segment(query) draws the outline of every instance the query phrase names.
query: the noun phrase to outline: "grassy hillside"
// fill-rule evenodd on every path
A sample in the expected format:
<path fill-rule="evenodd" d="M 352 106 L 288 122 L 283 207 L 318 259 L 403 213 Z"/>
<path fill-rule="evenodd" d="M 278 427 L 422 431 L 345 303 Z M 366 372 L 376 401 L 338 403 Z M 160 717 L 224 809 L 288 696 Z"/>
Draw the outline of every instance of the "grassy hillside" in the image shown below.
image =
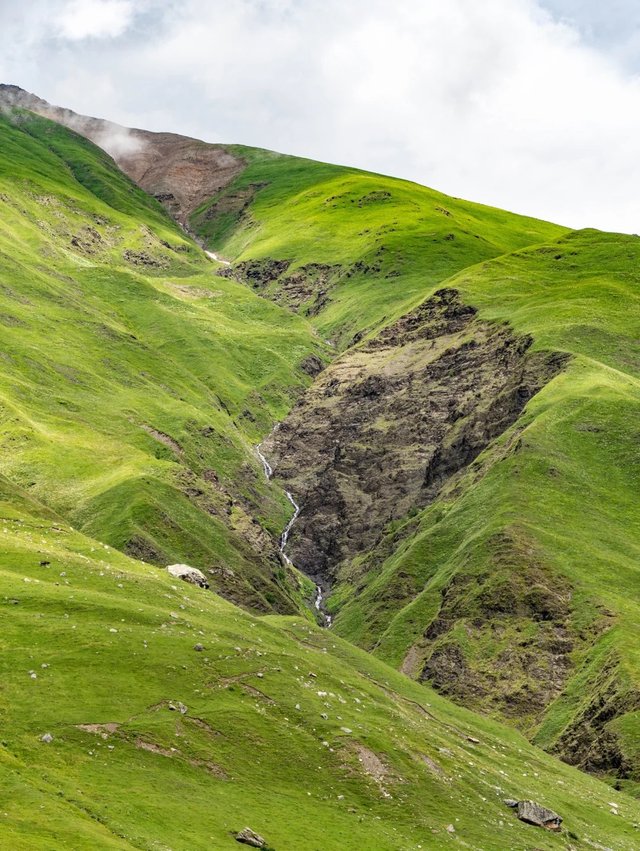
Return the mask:
<path fill-rule="evenodd" d="M 215 274 L 216 267 L 166 216 L 159 204 L 132 185 L 107 156 L 89 142 L 43 119 L 17 112 L 0 115 L 0 287 L 2 470 L 10 480 L 100 540 L 153 563 L 194 562 L 208 569 L 211 583 L 239 602 L 264 610 L 294 611 L 299 605 L 298 578 L 286 575 L 275 546 L 255 518 L 276 534 L 284 524 L 290 506 L 275 488 L 268 488 L 252 447 L 310 379 L 299 366 L 310 353 L 323 354 L 322 345 L 305 321 Z"/>
<path fill-rule="evenodd" d="M 633 793 L 640 781 L 637 537 L 639 354 L 637 304 L 640 239 L 560 227 L 454 199 L 408 182 L 246 148 L 230 149 L 247 164 L 242 175 L 194 213 L 191 226 L 207 246 L 234 261 L 231 268 L 212 261 L 94 145 L 49 121 L 15 110 L 0 114 L 0 536 L 0 604 L 3 608 L 0 773 L 4 790 L 0 844 L 12 848 L 233 849 L 235 832 L 250 824 L 274 849 L 443 848 L 456 841 L 471 849 L 637 848 L 638 803 L 536 748 L 524 736 Z M 367 404 L 379 433 L 380 469 L 399 489 L 386 494 L 385 515 L 364 512 L 345 536 L 349 557 L 331 566 L 333 630 L 317 629 L 308 606 L 314 585 L 280 557 L 277 539 L 292 509 L 281 487 L 266 480 L 254 446 L 293 410 L 272 440 L 285 460 L 291 429 L 306 444 L 304 413 L 315 398 L 314 430 L 323 431 L 322 406 L 335 413 L 314 451 L 320 473 L 337 459 L 347 488 L 355 486 L 340 448 L 368 456 L 357 430 Z M 560 836 L 521 824 L 503 802 L 506 797 L 535 799 L 566 818 Z M 216 594 L 177 583 L 158 568 L 179 560 L 202 568 Z M 439 478 L 426 482 L 424 448 L 438 426 Z M 416 421 L 422 429 L 391 446 L 391 427 Z M 401 464 L 411 456 L 417 497 L 409 499 Z M 296 553 L 310 506 L 304 507 L 289 550 Z M 499 433 L 506 393 L 517 402 Z M 375 542 L 350 552 L 364 530 Z M 390 395 L 389 409 L 362 400 Z"/>
<path fill-rule="evenodd" d="M 265 837 L 274 850 L 448 848 L 454 841 L 476 851 L 610 847 L 623 851 L 637 848 L 640 805 L 532 747 L 517 733 L 457 707 L 338 638 L 300 618 L 254 618 L 209 592 L 180 583 L 80 534 L 4 482 L 0 506 L 2 549 L 0 606 L 3 610 L 0 775 L 3 792 L 0 845 L 14 849 L 222 849 L 238 847 L 233 835 L 247 825 Z M 503 802 L 504 797 L 531 798 L 556 810 L 566 819 L 559 836 L 519 822 Z"/>
<path fill-rule="evenodd" d="M 332 338 L 343 348 L 353 336 L 399 317 L 427 295 L 435 285 L 468 266 L 522 247 L 547 241 L 566 232 L 565 228 L 454 198 L 410 182 L 254 149 L 231 147 L 232 152 L 248 161 L 241 176 L 193 215 L 192 226 L 212 246 L 234 260 L 236 271 L 268 260 L 291 261 L 286 272 L 274 279 L 267 268 L 259 280 L 260 290 L 286 304 L 299 304 L 295 289 L 306 289 L 295 278 L 309 278 L 309 297 L 302 303 L 301 313 L 310 313 L 321 335 Z M 317 302 L 317 290 L 326 290 L 326 297 Z"/>
<path fill-rule="evenodd" d="M 234 260 L 234 274 L 254 288 L 302 314 L 341 349 L 366 338 L 329 369 L 279 434 L 274 456 L 286 480 L 296 435 L 323 464 L 322 412 L 326 411 L 327 437 L 343 446 L 339 478 L 334 479 L 292 457 L 290 486 L 311 499 L 313 481 L 326 496 L 339 486 L 348 505 L 360 453 L 402 485 L 402 461 L 392 440 L 388 445 L 393 472 L 371 452 L 371 442 L 359 444 L 364 402 L 354 382 L 376 382 L 393 395 L 391 375 L 412 369 L 420 350 L 398 338 L 394 356 L 374 336 L 445 285 L 478 310 L 479 319 L 497 327 L 504 322 L 522 340 L 532 338 L 532 350 L 568 354 L 569 365 L 528 404 L 519 419 L 479 457 L 447 481 L 435 502 L 402 518 L 380 503 L 392 523 L 380 522 L 378 546 L 334 567 L 339 571 L 330 602 L 337 632 L 418 678 L 425 678 L 460 702 L 499 714 L 566 759 L 633 786 L 640 778 L 640 753 L 637 735 L 640 668 L 634 637 L 638 616 L 638 440 L 640 328 L 638 314 L 640 239 L 588 230 L 577 233 L 453 199 L 407 182 L 260 152 L 246 153 L 247 170 L 193 219 L 198 232 Z M 291 542 L 303 554 L 309 523 L 330 532 L 321 501 L 313 495 L 315 516 L 302 516 Z M 465 417 L 452 428 L 442 452 L 464 452 Z M 429 433 L 429 383 L 412 397 Z M 381 352 L 365 370 L 367 340 Z M 446 388 L 452 399 L 464 391 L 454 375 Z M 375 494 L 360 509 L 377 518 Z M 381 415 L 374 425 L 383 436 L 391 423 Z M 353 543 L 361 526 L 339 532 Z M 424 453 L 423 442 L 415 443 L 414 456 Z"/>

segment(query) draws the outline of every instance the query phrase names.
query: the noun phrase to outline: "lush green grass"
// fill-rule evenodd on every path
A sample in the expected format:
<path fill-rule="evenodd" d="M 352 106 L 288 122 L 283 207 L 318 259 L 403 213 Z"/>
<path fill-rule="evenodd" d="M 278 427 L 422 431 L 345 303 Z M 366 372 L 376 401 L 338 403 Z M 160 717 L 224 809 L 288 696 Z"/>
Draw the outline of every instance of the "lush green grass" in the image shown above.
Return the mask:
<path fill-rule="evenodd" d="M 0 460 L 0 603 L 3 615 L 0 845 L 15 849 L 88 848 L 188 849 L 237 847 L 230 833 L 250 824 L 276 849 L 442 849 L 457 841 L 473 849 L 637 848 L 640 805 L 533 747 L 515 730 L 456 706 L 393 670 L 420 638 L 440 606 L 442 589 L 455 573 L 476 571 L 498 584 L 534 562 L 573 587 L 571 630 L 587 634 L 603 618 L 608 628 L 595 642 L 575 644 L 575 672 L 537 727 L 527 729 L 547 748 L 611 681 L 621 695 L 634 693 L 640 668 L 634 632 L 637 621 L 638 337 L 636 320 L 638 239 L 592 233 L 570 234 L 562 228 L 454 199 L 402 181 L 249 149 L 238 149 L 248 167 L 223 196 L 246 192 L 247 210 L 206 219 L 207 204 L 192 222 L 213 248 L 236 260 L 271 258 L 341 267 L 329 304 L 310 323 L 224 277 L 191 241 L 94 146 L 44 120 L 17 113 L 0 117 Z M 312 352 L 328 361 L 327 335 L 343 348 L 356 332 L 370 332 L 414 306 L 446 281 L 482 310 L 480 315 L 534 335 L 537 346 L 572 352 L 571 367 L 530 403 L 520 421 L 428 509 L 391 529 L 396 550 L 381 566 L 363 555 L 353 570 L 370 575 L 359 596 L 347 575 L 331 601 L 338 613 L 334 632 L 318 630 L 302 602 L 309 585 L 279 565 L 274 541 L 291 508 L 277 486 L 266 483 L 252 446 L 287 412 L 310 380 L 299 365 Z M 157 562 L 188 561 L 212 572 L 211 583 L 250 608 L 301 612 L 295 617 L 256 617 L 118 552 L 127 549 Z M 454 631 L 471 663 L 485 668 L 530 623 L 510 624 L 500 639 L 472 636 L 462 618 Z M 567 829 L 558 837 L 517 822 L 502 798 L 532 798 L 564 815 Z M 631 760 L 638 755 L 637 712 L 627 711 L 609 722 Z M 370 656 L 337 635 L 376 649 Z M 409 595 L 395 594 L 398 577 Z"/>
<path fill-rule="evenodd" d="M 0 817 L 0 844 L 13 849 L 171 848 L 188 850 L 236 848 L 231 834 L 248 824 L 277 849 L 384 849 L 447 848 L 455 840 L 474 850 L 588 848 L 595 842 L 621 850 L 637 848 L 640 804 L 534 748 L 516 732 L 456 707 L 372 657 L 300 618 L 254 618 L 211 594 L 175 581 L 81 535 L 5 485 L 0 506 L 0 606 L 3 610 L 0 774 L 4 794 Z M 508 796 L 535 799 L 559 811 L 565 818 L 565 832 L 557 837 L 518 822 L 501 800 Z M 377 781 L 359 760 L 358 753 L 380 761 Z M 609 800 L 619 803 L 620 815 L 610 814 Z M 78 725 L 107 725 L 118 727 L 83 729 Z M 51 744 L 40 741 L 45 732 L 53 736 Z M 455 825 L 453 839 L 445 828 Z"/>
<path fill-rule="evenodd" d="M 228 214 L 206 219 L 207 203 L 194 215 L 193 226 L 209 243 L 234 260 L 272 258 L 293 260 L 290 271 L 309 263 L 339 265 L 350 274 L 342 276 L 330 295 L 331 301 L 313 322 L 324 336 L 335 337 L 343 346 L 355 332 L 369 330 L 401 315 L 426 296 L 436 284 L 468 266 L 522 247 L 547 241 L 567 232 L 558 226 L 453 198 L 410 182 L 326 164 L 239 147 L 231 149 L 249 162 L 245 171 L 212 202 L 240 193 L 253 185 L 259 187 L 246 215 L 237 220 Z"/>
<path fill-rule="evenodd" d="M 382 566 L 376 565 L 364 592 L 352 601 L 348 581 L 338 592 L 335 603 L 344 603 L 335 628 L 398 666 L 413 645 L 425 656 L 424 630 L 440 609 L 442 590 L 455 574 L 495 575 L 504 566 L 496 560 L 495 540 L 510 540 L 507 573 L 533 564 L 570 583 L 574 596 L 570 635 L 576 642 L 573 675 L 560 699 L 546 711 L 536 738 L 550 747 L 569 723 L 600 698 L 604 671 L 613 672 L 621 708 L 632 709 L 640 688 L 640 662 L 636 639 L 640 610 L 639 542 L 640 512 L 635 496 L 640 485 L 638 430 L 640 407 L 640 369 L 637 316 L 640 239 L 587 231 L 560 240 L 554 247 L 521 251 L 467 271 L 450 281 L 489 319 L 509 322 L 520 332 L 533 333 L 536 347 L 568 351 L 574 356 L 569 368 L 532 400 L 513 430 L 474 464 L 471 470 L 410 526 L 410 534 Z M 466 640 L 466 657 L 479 669 L 494 662 L 515 635 L 507 631 L 501 644 L 486 643 L 486 633 Z M 578 637 L 599 621 L 611 631 L 581 647 Z M 628 734 L 619 739 L 638 773 L 637 747 L 626 748 Z M 459 623 L 483 614 L 471 605 Z M 406 583 L 404 595 L 393 593 L 400 575 Z M 507 688 L 516 696 L 523 683 L 511 679 Z M 626 728 L 627 721 L 619 720 L 610 729 Z M 635 713 L 627 722 L 635 725 Z"/>
<path fill-rule="evenodd" d="M 16 484 L 102 540 L 157 562 L 192 561 L 216 571 L 234 571 L 235 577 L 227 591 L 235 599 L 264 610 L 293 611 L 298 605 L 298 581 L 280 569 L 275 553 L 247 536 L 255 514 L 275 533 L 285 524 L 289 503 L 267 484 L 251 446 L 284 414 L 309 378 L 299 367 L 304 357 L 323 348 L 308 324 L 230 280 L 215 276 L 216 268 L 149 197 L 133 186 L 104 154 L 87 141 L 47 121 L 19 114 L 0 119 L 0 329 L 3 339 L 0 384 L 3 471 Z"/>

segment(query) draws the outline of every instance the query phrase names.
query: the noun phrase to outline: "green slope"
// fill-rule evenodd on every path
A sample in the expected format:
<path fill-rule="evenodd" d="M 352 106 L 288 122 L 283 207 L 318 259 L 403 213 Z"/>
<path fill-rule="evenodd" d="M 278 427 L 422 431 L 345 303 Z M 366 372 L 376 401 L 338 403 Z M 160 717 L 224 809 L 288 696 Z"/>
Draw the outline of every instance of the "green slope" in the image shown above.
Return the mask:
<path fill-rule="evenodd" d="M 471 705 L 489 705 L 523 723 L 537 740 L 585 767 L 638 780 L 637 710 L 640 705 L 640 663 L 636 639 L 640 610 L 639 542 L 640 514 L 635 496 L 640 481 L 637 424 L 640 411 L 640 351 L 638 339 L 638 267 L 640 239 L 585 231 L 560 240 L 555 245 L 516 253 L 468 271 L 450 281 L 489 319 L 509 322 L 519 331 L 533 333 L 537 347 L 571 352 L 571 366 L 531 402 L 517 424 L 410 526 L 394 533 L 404 540 L 391 558 L 376 560 L 365 592 L 344 607 L 337 628 L 395 664 L 405 662 L 416 676 L 434 652 L 461 653 L 469 668 L 459 682 L 444 684 L 444 690 Z M 526 605 L 527 588 L 518 578 L 532 570 L 556 610 Z M 550 646 L 549 622 L 566 646 L 561 659 Z M 439 618 L 449 619 L 451 628 L 432 638 L 424 634 Z M 556 674 L 561 680 L 542 700 L 544 688 Z M 392 593 L 402 575 L 404 594 Z M 533 647 L 538 665 L 527 670 Z"/>
<path fill-rule="evenodd" d="M 268 284 L 265 291 L 287 303 L 286 282 L 294 274 L 314 263 L 329 266 L 328 301 L 313 318 L 315 327 L 344 346 L 355 333 L 367 331 L 401 315 L 426 296 L 435 285 L 468 266 L 525 246 L 545 242 L 566 232 L 565 228 L 457 199 L 410 182 L 336 166 L 233 146 L 231 150 L 247 160 L 247 167 L 233 183 L 192 216 L 192 226 L 204 240 L 239 264 L 267 259 L 290 260 L 291 265 L 284 276 Z M 315 313 L 317 306 L 311 297 L 301 311 Z"/>
<path fill-rule="evenodd" d="M 233 148 L 248 164 L 238 179 L 193 215 L 193 231 L 234 263 L 231 273 L 209 260 L 152 199 L 134 187 L 107 156 L 85 140 L 45 120 L 16 111 L 0 115 L 0 414 L 3 645 L 0 845 L 13 848 L 234 848 L 233 832 L 249 824 L 276 849 L 441 848 L 456 841 L 475 849 L 636 848 L 639 804 L 530 745 L 513 724 L 540 744 L 633 790 L 640 775 L 637 624 L 638 338 L 636 318 L 638 239 L 561 228 L 455 199 L 403 181 L 245 148 Z M 277 539 L 291 508 L 281 488 L 266 482 L 254 446 L 312 384 L 304 363 L 325 361 L 405 314 L 445 284 L 479 309 L 481 318 L 534 336 L 534 348 L 568 352 L 570 366 L 530 401 L 517 423 L 451 481 L 431 506 L 390 523 L 377 547 L 344 566 L 329 604 L 337 617 L 332 633 L 315 628 L 307 605 L 313 585 L 279 559 Z M 558 837 L 520 823 L 502 803 L 503 797 L 532 798 L 564 815 L 565 831 Z M 205 569 L 213 589 L 250 610 L 297 616 L 257 618 L 210 593 L 179 585 L 157 568 L 183 560 Z M 508 719 L 511 728 L 461 708 L 393 669 L 399 666 L 470 706 Z"/>
<path fill-rule="evenodd" d="M 22 113 L 0 116 L 0 297 L 2 440 L 2 470 L 11 480 L 91 534 L 130 553 L 159 564 L 192 560 L 212 571 L 211 583 L 235 600 L 262 610 L 294 611 L 299 605 L 299 578 L 285 574 L 274 546 L 254 520 L 255 515 L 274 533 L 284 525 L 289 503 L 266 485 L 252 445 L 310 380 L 299 364 L 311 353 L 323 354 L 321 344 L 307 323 L 215 273 L 216 266 L 166 216 L 159 204 L 134 187 L 107 156 L 89 142 L 50 122 Z"/>
<path fill-rule="evenodd" d="M 176 581 L 74 531 L 4 484 L 0 507 L 2 547 L 0 606 L 3 611 L 0 776 L 3 797 L 0 844 L 11 849 L 235 849 L 234 834 L 248 824 L 278 850 L 445 848 L 456 842 L 476 851 L 610 847 L 623 851 L 637 847 L 640 805 L 534 748 L 517 733 L 457 707 L 331 634 L 299 618 L 254 618 L 208 592 Z M 502 801 L 503 797 L 532 798 L 557 810 L 565 819 L 563 833 L 557 836 L 519 822 Z"/>

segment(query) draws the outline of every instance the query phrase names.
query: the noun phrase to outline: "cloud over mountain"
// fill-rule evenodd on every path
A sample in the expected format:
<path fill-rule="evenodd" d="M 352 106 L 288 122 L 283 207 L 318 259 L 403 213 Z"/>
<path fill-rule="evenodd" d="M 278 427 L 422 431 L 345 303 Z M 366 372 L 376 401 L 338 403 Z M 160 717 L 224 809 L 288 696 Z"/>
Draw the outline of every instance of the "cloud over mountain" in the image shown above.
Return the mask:
<path fill-rule="evenodd" d="M 577 226 L 590 225 L 633 232 L 640 229 L 636 200 L 640 192 L 640 166 L 634 143 L 640 132 L 640 81 L 561 18 L 560 2 L 545 8 L 531 0 L 451 0 L 447 5 L 433 0 L 404 0 L 393 7 L 381 0 L 353 0 L 349 5 L 332 0 L 246 0 L 231 4 L 215 0 L 141 0 L 75 0 L 36 2 L 23 9 L 4 3 L 0 7 L 0 76 L 55 102 L 130 125 L 185 132 L 214 141 L 238 141 L 397 174 L 450 192 Z"/>

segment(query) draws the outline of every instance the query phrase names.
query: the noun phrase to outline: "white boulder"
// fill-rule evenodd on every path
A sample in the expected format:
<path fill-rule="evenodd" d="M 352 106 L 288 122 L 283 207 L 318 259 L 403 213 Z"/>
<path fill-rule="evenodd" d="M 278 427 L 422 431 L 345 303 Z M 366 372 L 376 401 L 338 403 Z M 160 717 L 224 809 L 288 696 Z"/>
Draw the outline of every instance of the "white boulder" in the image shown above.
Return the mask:
<path fill-rule="evenodd" d="M 201 571 L 186 564 L 175 564 L 167 567 L 168 573 L 175 578 L 182 580 L 203 588 L 208 588 L 209 585 L 205 576 Z"/>

